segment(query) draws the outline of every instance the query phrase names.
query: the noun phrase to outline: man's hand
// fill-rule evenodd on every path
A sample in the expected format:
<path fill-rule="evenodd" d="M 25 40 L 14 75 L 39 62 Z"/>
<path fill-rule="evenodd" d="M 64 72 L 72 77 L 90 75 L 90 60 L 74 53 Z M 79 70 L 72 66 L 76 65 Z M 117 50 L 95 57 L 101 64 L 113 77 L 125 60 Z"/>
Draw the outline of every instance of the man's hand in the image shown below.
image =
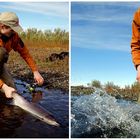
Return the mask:
<path fill-rule="evenodd" d="M 10 87 L 5 84 L 3 84 L 2 88 L 4 92 L 6 97 L 8 98 L 12 98 L 12 93 L 17 91 L 13 88 L 11 87 Z"/>
<path fill-rule="evenodd" d="M 140 64 L 137 68 L 137 77 L 136 78 L 139 83 L 140 83 Z"/>
<path fill-rule="evenodd" d="M 43 78 L 38 71 L 34 71 L 33 74 L 34 74 L 34 78 L 38 85 L 42 85 L 44 83 L 44 79 Z"/>

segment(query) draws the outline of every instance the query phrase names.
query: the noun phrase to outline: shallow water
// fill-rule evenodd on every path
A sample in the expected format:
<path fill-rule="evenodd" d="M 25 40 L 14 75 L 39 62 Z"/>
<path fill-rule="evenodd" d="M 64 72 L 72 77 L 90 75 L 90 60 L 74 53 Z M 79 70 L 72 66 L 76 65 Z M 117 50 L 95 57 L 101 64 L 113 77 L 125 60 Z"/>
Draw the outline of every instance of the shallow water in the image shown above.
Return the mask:
<path fill-rule="evenodd" d="M 68 137 L 69 128 L 68 127 L 69 118 L 68 103 L 69 100 L 68 93 L 64 94 L 62 91 L 58 90 L 49 90 L 42 87 L 37 87 L 36 90 L 37 92 L 33 99 L 33 96 L 28 90 L 25 86 L 28 83 L 18 80 L 16 80 L 16 85 L 19 93 L 23 96 L 29 101 L 36 102 L 36 103 L 41 105 L 42 106 L 50 112 L 51 112 L 56 119 L 61 125 L 61 127 L 56 127 L 48 125 L 45 123 L 39 120 L 30 114 L 31 113 L 26 112 L 20 108 L 15 106 L 4 103 L 0 103 L 0 137 L 17 137 L 15 138 L 22 137 L 26 138 L 35 137 L 42 137 L 47 138 L 45 137 L 54 138 L 64 138 Z"/>
<path fill-rule="evenodd" d="M 135 103 L 137 102 L 128 101 L 121 99 L 117 99 L 100 90 L 96 90 L 94 94 L 88 95 L 76 96 L 72 96 L 72 111 L 71 122 L 72 127 L 71 134 L 72 132 L 72 137 L 87 137 L 100 138 L 104 137 L 117 138 L 129 138 L 140 137 L 140 104 Z"/>

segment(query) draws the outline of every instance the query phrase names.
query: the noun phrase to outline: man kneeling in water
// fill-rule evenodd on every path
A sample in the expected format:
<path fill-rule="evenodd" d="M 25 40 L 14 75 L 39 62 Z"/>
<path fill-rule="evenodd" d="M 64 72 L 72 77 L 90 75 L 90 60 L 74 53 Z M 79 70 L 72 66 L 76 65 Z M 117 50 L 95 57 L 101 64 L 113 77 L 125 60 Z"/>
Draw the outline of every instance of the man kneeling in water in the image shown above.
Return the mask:
<path fill-rule="evenodd" d="M 22 29 L 20 25 L 19 24 L 19 20 L 16 14 L 12 12 L 4 12 L 0 14 L 0 91 L 4 93 L 7 98 L 12 98 L 12 93 L 16 91 L 16 87 L 12 78 L 8 71 L 6 64 L 6 63 L 8 59 L 9 53 L 13 48 L 13 50 L 18 52 L 20 55 L 27 63 L 31 69 L 33 73 L 35 81 L 39 84 L 37 85 L 42 85 L 44 81 L 43 77 L 42 77 L 38 71 L 38 69 L 33 59 L 28 50 L 19 36 L 18 33 L 22 32 Z"/>

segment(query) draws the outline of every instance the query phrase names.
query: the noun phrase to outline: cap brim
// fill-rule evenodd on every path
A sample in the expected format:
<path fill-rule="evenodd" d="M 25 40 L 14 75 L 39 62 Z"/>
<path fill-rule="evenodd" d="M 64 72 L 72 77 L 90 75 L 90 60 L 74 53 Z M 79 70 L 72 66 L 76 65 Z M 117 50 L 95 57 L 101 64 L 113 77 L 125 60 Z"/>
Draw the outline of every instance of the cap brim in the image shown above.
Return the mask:
<path fill-rule="evenodd" d="M 16 32 L 18 33 L 22 33 L 23 31 L 22 27 L 19 25 L 18 26 L 12 27 L 10 28 L 12 29 Z"/>
<path fill-rule="evenodd" d="M 12 26 L 12 25 L 2 21 L 0 22 L 3 23 L 3 24 L 8 26 L 16 32 L 20 34 L 21 32 L 22 34 L 23 30 L 21 26 L 20 25 L 14 26 Z"/>

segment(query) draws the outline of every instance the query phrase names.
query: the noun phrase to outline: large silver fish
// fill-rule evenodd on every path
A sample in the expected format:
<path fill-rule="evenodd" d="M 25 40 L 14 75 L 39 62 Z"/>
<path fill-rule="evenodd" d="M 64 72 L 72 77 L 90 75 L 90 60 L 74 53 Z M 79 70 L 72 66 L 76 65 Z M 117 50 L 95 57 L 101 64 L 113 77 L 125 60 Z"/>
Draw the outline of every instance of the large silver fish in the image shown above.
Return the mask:
<path fill-rule="evenodd" d="M 19 107 L 32 114 L 36 117 L 42 121 L 46 122 L 47 124 L 55 126 L 59 126 L 59 123 L 57 123 L 53 116 L 50 114 L 52 113 L 50 113 L 42 107 L 37 104 L 30 102 L 29 102 L 23 97 L 18 94 L 19 93 L 14 92 L 12 96 L 13 98 L 13 104 Z"/>

